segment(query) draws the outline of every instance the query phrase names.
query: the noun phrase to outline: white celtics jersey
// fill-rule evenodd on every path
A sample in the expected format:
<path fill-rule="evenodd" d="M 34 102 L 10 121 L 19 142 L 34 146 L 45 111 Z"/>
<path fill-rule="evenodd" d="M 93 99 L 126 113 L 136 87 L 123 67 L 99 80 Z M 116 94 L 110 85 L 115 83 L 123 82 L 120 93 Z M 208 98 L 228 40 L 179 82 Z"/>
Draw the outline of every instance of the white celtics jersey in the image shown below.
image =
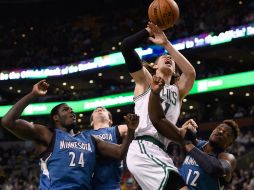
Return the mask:
<path fill-rule="evenodd" d="M 140 117 L 139 120 L 139 124 L 137 130 L 136 128 L 135 136 L 140 136 L 147 135 L 151 136 L 155 138 L 161 142 L 167 147 L 170 141 L 166 138 L 157 132 L 157 131 L 153 125 L 149 117 L 148 110 L 148 106 L 149 98 L 151 91 L 150 87 L 147 91 L 140 95 L 134 98 L 135 106 L 135 113 Z M 167 119 L 173 123 L 175 125 L 177 121 L 180 113 L 181 101 L 180 103 L 179 92 L 178 87 L 175 85 L 168 85 L 166 83 L 163 89 L 160 94 L 160 96 L 162 100 L 162 106 Z"/>

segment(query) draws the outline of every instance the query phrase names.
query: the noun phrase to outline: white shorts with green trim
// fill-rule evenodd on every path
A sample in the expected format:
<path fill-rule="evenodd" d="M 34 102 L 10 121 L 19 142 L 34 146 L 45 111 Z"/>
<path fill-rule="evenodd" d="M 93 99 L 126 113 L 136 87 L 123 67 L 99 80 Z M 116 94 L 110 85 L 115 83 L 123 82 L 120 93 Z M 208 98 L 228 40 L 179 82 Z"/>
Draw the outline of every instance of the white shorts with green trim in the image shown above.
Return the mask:
<path fill-rule="evenodd" d="M 151 142 L 142 140 L 133 140 L 130 146 L 128 151 L 126 160 L 128 169 L 132 174 L 135 178 L 140 186 L 141 186 L 142 190 L 163 190 L 167 184 L 169 173 L 173 171 L 178 173 L 178 169 L 174 165 L 172 160 L 167 153 L 156 145 Z"/>

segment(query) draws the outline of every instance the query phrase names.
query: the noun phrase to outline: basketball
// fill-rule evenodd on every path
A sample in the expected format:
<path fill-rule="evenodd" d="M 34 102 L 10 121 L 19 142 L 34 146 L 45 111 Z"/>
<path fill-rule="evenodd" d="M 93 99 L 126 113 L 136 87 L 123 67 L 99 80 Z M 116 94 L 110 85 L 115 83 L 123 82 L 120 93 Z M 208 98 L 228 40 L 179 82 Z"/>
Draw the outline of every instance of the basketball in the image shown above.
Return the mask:
<path fill-rule="evenodd" d="M 171 27 L 175 24 L 179 17 L 179 10 L 178 6 L 174 0 L 154 0 L 150 5 L 148 11 L 148 16 L 151 22 L 152 22 L 162 29 L 163 30 L 165 30 Z"/>

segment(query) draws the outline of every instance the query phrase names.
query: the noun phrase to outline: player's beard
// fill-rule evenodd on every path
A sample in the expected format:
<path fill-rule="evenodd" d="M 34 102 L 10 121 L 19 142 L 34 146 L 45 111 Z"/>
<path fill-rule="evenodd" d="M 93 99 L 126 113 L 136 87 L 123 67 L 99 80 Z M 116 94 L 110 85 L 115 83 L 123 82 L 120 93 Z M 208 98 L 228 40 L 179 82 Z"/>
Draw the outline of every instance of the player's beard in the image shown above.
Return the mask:
<path fill-rule="evenodd" d="M 63 127 L 65 128 L 69 131 L 72 130 L 77 131 L 78 129 L 78 127 L 76 123 L 74 121 L 72 124 L 66 125 Z"/>

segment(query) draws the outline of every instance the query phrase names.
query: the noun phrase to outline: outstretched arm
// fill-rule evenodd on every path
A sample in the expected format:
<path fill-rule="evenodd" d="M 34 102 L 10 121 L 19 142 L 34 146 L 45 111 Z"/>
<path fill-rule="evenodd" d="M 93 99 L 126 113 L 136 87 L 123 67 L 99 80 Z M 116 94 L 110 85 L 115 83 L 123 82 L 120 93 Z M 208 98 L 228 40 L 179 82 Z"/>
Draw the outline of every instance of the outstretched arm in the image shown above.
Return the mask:
<path fill-rule="evenodd" d="M 37 142 L 38 143 L 49 143 L 51 139 L 52 134 L 51 133 L 45 126 L 33 124 L 25 120 L 21 119 L 19 119 L 24 109 L 33 101 L 38 97 L 41 96 L 45 95 L 47 92 L 48 85 L 44 79 L 33 86 L 33 90 L 28 94 L 18 101 L 6 114 L 2 119 L 1 122 L 4 127 L 18 137 L 22 139 L 33 140 Z"/>
<path fill-rule="evenodd" d="M 154 23 L 149 22 L 148 25 L 151 30 L 155 36 L 155 38 L 150 37 L 149 39 L 153 42 L 162 46 L 166 49 L 173 58 L 176 63 L 176 65 L 181 69 L 182 73 L 178 82 L 177 82 L 179 89 L 180 96 L 181 100 L 188 94 L 192 87 L 193 86 L 196 75 L 195 69 L 194 68 L 188 60 L 176 49 L 174 47 L 171 43 L 167 38 L 163 31 L 156 25 L 152 24 Z"/>
<path fill-rule="evenodd" d="M 190 131 L 186 134 L 187 129 L 189 129 L 195 132 L 197 127 L 196 123 L 191 119 L 184 123 L 184 125 L 180 128 L 179 128 L 168 120 L 165 116 L 162 106 L 160 102 L 160 92 L 162 89 L 165 83 L 163 79 L 154 75 L 151 84 L 151 93 L 150 93 L 148 109 L 150 119 L 154 126 L 158 131 L 158 132 L 169 139 L 182 144 L 186 139 L 192 141 L 196 140 L 195 139 L 195 134 L 193 137 L 193 135 Z"/>
<path fill-rule="evenodd" d="M 231 178 L 232 173 L 236 166 L 236 162 L 235 158 L 232 154 L 224 153 L 220 153 L 218 157 L 218 158 L 211 156 L 195 147 L 193 144 L 188 144 L 184 146 L 189 155 L 191 155 L 202 168 L 210 175 L 218 177 L 225 177 L 226 181 L 229 181 Z"/>
<path fill-rule="evenodd" d="M 151 93 L 150 93 L 148 109 L 150 119 L 152 122 L 154 126 L 158 131 L 160 133 L 169 139 L 173 140 L 173 141 L 177 142 L 181 141 L 182 137 L 181 138 L 180 130 L 172 123 L 168 120 L 166 119 L 162 106 L 160 102 L 160 92 L 163 87 L 165 83 L 163 79 L 154 75 L 151 84 Z"/>
<path fill-rule="evenodd" d="M 93 136 L 94 140 L 95 138 L 97 148 L 100 153 L 101 154 L 105 156 L 109 156 L 113 158 L 121 160 L 122 159 L 126 156 L 129 146 L 134 137 L 135 130 L 137 127 L 139 122 L 139 118 L 137 115 L 133 114 L 128 114 L 128 115 L 124 117 L 126 121 L 128 129 L 128 130 L 127 134 L 124 135 L 122 139 L 122 144 L 119 144 L 121 145 L 106 142 L 98 138 Z"/>

